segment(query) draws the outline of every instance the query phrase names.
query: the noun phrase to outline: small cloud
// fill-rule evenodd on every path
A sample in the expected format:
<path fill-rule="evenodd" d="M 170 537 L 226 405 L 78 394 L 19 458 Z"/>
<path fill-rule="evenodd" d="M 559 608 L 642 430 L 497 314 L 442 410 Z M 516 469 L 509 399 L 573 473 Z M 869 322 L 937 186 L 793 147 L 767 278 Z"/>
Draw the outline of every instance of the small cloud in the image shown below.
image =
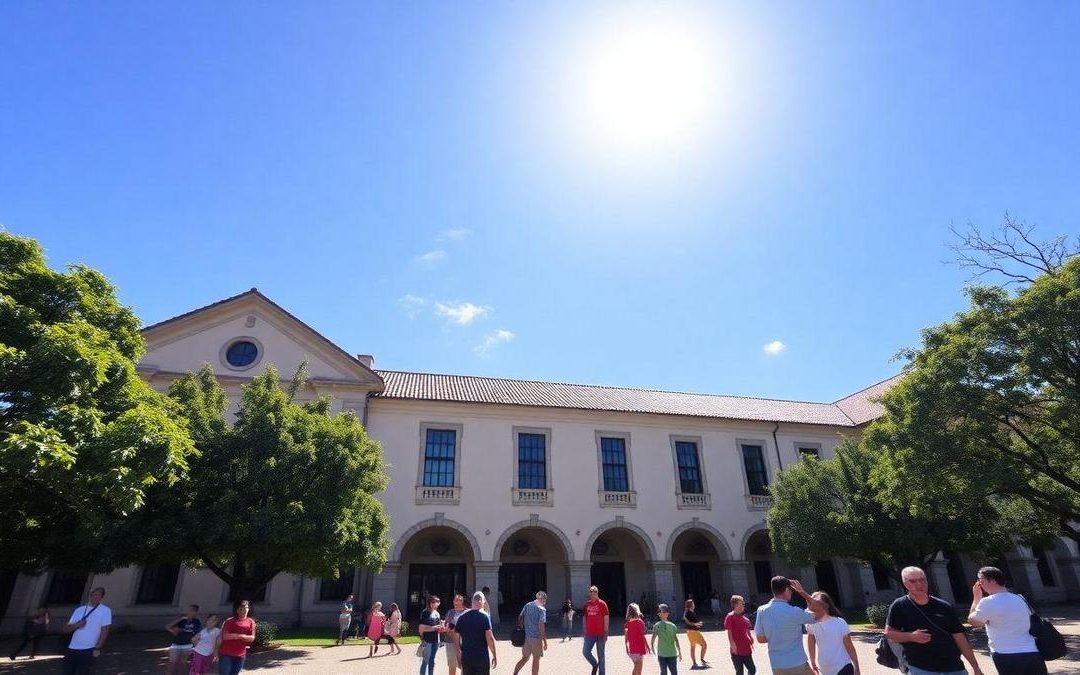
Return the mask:
<path fill-rule="evenodd" d="M 762 349 L 767 355 L 776 356 L 787 350 L 787 346 L 782 341 L 778 340 L 774 340 L 764 345 Z"/>
<path fill-rule="evenodd" d="M 486 356 L 499 344 L 511 342 L 515 337 L 514 333 L 505 329 L 498 329 L 486 335 L 481 343 L 473 349 L 479 356 Z"/>
<path fill-rule="evenodd" d="M 463 326 L 469 325 L 478 318 L 482 318 L 489 315 L 492 311 L 492 307 L 467 302 L 459 303 L 450 303 L 436 302 L 434 305 L 435 311 L 438 316 L 448 319 L 450 323 Z"/>
<path fill-rule="evenodd" d="M 460 241 L 465 239 L 472 235 L 472 230 L 465 228 L 453 228 L 442 231 L 437 237 L 435 241 Z"/>
<path fill-rule="evenodd" d="M 415 260 L 422 264 L 429 265 L 433 265 L 443 260 L 446 256 L 446 252 L 442 250 L 437 249 L 426 252 L 420 255 L 416 256 Z"/>
<path fill-rule="evenodd" d="M 421 312 L 423 308 L 427 306 L 428 300 L 422 297 L 408 294 L 398 300 L 398 304 L 410 319 L 415 319 Z"/>

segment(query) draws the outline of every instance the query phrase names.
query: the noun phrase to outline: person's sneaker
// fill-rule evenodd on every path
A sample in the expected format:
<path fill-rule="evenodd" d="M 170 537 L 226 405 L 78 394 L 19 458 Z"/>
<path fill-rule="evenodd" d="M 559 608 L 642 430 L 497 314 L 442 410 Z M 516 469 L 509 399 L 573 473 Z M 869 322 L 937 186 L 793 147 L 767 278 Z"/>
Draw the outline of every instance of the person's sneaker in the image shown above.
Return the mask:
<path fill-rule="evenodd" d="M 592 667 L 591 675 L 597 675 L 599 667 L 599 665 L 596 665 Z"/>

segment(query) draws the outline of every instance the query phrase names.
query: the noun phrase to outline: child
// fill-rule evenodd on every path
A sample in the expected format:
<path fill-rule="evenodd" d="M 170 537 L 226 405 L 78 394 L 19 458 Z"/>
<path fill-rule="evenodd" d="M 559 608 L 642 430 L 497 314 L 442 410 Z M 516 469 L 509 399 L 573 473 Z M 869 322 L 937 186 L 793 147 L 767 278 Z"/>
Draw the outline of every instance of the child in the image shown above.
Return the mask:
<path fill-rule="evenodd" d="M 568 597 L 560 610 L 562 615 L 563 641 L 570 639 L 572 639 L 573 621 L 575 610 L 571 600 Z"/>
<path fill-rule="evenodd" d="M 642 618 L 640 608 L 636 603 L 632 603 L 628 606 L 624 628 L 624 640 L 627 654 L 633 663 L 632 675 L 640 675 L 642 670 L 643 656 L 650 651 L 645 641 L 645 624 Z"/>
<path fill-rule="evenodd" d="M 51 618 L 48 608 L 44 605 L 38 607 L 33 617 L 27 619 L 25 623 L 22 642 L 9 656 L 10 660 L 14 661 L 20 652 L 25 648 L 27 644 L 31 644 L 31 652 L 30 656 L 31 660 L 35 658 L 40 639 L 47 633 L 48 628 Z"/>
<path fill-rule="evenodd" d="M 217 658 L 217 652 L 221 631 L 217 626 L 220 618 L 215 614 L 211 614 L 207 617 L 205 627 L 192 638 L 193 648 L 190 669 L 190 675 L 204 675 L 212 672 Z"/>
<path fill-rule="evenodd" d="M 658 605 L 658 615 L 660 620 L 654 625 L 652 637 L 650 643 L 650 650 L 657 654 L 660 670 L 660 675 L 678 675 L 676 655 L 681 662 L 681 647 L 677 635 L 677 628 L 674 623 L 670 622 L 670 613 L 667 603 Z M 658 650 L 655 646 L 658 638 L 660 643 Z"/>
<path fill-rule="evenodd" d="M 368 658 L 377 653 L 379 640 L 383 635 L 383 625 L 385 621 L 385 615 L 381 612 L 382 602 L 375 602 L 369 615 L 367 636 L 372 643 L 369 649 Z"/>
<path fill-rule="evenodd" d="M 836 607 L 833 600 L 827 593 L 819 591 L 811 595 L 823 604 L 825 608 L 814 611 L 818 622 L 806 624 L 809 658 L 812 669 L 821 675 L 859 675 L 858 657 L 850 636 L 850 628 Z"/>
<path fill-rule="evenodd" d="M 189 657 L 192 651 L 192 640 L 202 629 L 202 622 L 198 619 L 199 605 L 190 605 L 186 614 L 177 620 L 166 626 L 166 630 L 172 634 L 173 638 L 168 650 L 168 664 L 166 670 L 167 675 L 175 673 L 181 675 L 189 669 Z"/>
<path fill-rule="evenodd" d="M 752 658 L 753 642 L 751 631 L 752 627 L 750 621 L 745 615 L 745 601 L 743 597 L 738 595 L 733 595 L 730 599 L 732 610 L 724 619 L 724 626 L 729 642 L 732 662 L 734 666 L 736 675 L 744 675 L 744 668 L 749 675 L 756 675 L 756 666 Z"/>
<path fill-rule="evenodd" d="M 696 650 L 699 646 L 701 650 L 701 668 L 708 668 L 708 663 L 705 658 L 707 647 L 707 643 L 701 632 L 704 622 L 700 620 L 696 613 L 695 601 L 690 597 L 685 603 L 683 620 L 690 647 L 692 663 L 692 669 L 698 669 Z"/>

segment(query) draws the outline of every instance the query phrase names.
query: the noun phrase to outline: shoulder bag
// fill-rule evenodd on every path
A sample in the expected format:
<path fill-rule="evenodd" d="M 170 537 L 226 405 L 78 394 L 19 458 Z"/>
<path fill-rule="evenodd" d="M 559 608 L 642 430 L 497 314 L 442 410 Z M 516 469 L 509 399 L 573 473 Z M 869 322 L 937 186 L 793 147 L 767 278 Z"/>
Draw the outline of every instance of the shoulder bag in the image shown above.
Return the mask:
<path fill-rule="evenodd" d="M 1045 661 L 1055 660 L 1063 657 L 1068 651 L 1067 646 L 1063 637 L 1050 621 L 1042 618 L 1038 615 L 1024 596 L 1021 595 L 1028 607 L 1030 612 L 1029 619 L 1030 623 L 1029 634 L 1033 636 L 1041 658 Z"/>

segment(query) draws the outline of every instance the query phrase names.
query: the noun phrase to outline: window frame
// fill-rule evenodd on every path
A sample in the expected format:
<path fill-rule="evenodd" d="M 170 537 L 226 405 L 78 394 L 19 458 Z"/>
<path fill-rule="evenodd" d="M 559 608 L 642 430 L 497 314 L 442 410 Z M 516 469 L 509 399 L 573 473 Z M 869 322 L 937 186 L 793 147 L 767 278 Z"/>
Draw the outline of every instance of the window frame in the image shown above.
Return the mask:
<path fill-rule="evenodd" d="M 332 579 L 320 578 L 318 587 L 316 591 L 315 602 L 317 603 L 338 604 L 342 602 L 347 594 L 354 594 L 355 598 L 356 585 L 359 569 L 354 566 L 344 568 L 339 568 L 339 579 Z M 348 571 L 350 577 L 349 590 L 344 594 L 334 598 L 324 599 L 324 586 L 327 582 L 335 584 L 340 583 L 345 575 L 341 574 L 342 571 Z"/>
<path fill-rule="evenodd" d="M 132 603 L 134 605 L 167 605 L 171 606 L 176 605 L 178 593 L 180 589 L 180 580 L 184 567 L 181 565 L 175 565 L 176 569 L 176 574 L 173 583 L 172 593 L 168 600 L 155 599 L 147 600 L 142 600 L 142 592 L 146 577 L 148 571 L 156 571 L 166 567 L 174 567 L 174 565 L 168 564 L 151 565 L 141 566 L 136 586 Z"/>
<path fill-rule="evenodd" d="M 50 607 L 55 606 L 68 606 L 72 605 L 77 606 L 82 605 L 88 596 L 89 588 L 94 575 L 88 573 L 68 572 L 61 570 L 53 570 L 49 576 L 48 582 L 45 586 L 42 596 L 41 605 Z M 85 576 L 83 586 L 80 592 L 79 596 L 74 603 L 70 603 L 52 600 L 52 589 L 58 575 L 64 576 L 75 577 L 81 575 Z"/>
<path fill-rule="evenodd" d="M 512 428 L 513 451 L 513 463 L 512 488 L 519 490 L 544 490 L 553 491 L 552 460 L 552 450 L 551 446 L 552 432 L 550 428 L 516 426 Z M 545 486 L 540 488 L 530 487 L 523 487 L 520 483 L 520 438 L 521 434 L 540 436 L 544 437 L 544 454 Z"/>
<path fill-rule="evenodd" d="M 809 453 L 805 453 L 804 450 L 813 450 L 818 460 L 823 459 L 823 451 L 822 444 L 817 442 L 806 442 L 796 441 L 794 444 L 796 455 L 796 459 L 801 461 L 807 457 Z"/>
<path fill-rule="evenodd" d="M 461 488 L 462 449 L 463 425 L 458 423 L 426 422 L 420 422 L 419 439 L 418 462 L 416 488 L 451 488 Z M 454 456 L 454 480 L 452 486 L 427 486 L 424 482 L 427 442 L 428 430 L 435 431 L 455 431 Z"/>
<path fill-rule="evenodd" d="M 635 494 L 633 471 L 631 433 L 629 432 L 596 430 L 595 435 L 596 456 L 598 471 L 598 490 L 602 493 L 616 493 Z M 608 490 L 604 484 L 602 438 L 622 439 L 624 443 L 624 451 L 626 470 L 627 490 Z"/>
<path fill-rule="evenodd" d="M 673 434 L 668 437 L 671 450 L 676 484 L 676 495 L 690 494 L 709 495 L 709 489 L 704 466 L 703 447 L 702 437 Z M 682 488 L 681 470 L 680 470 L 677 446 L 680 443 L 692 443 L 695 447 L 695 451 L 700 491 L 695 493 L 684 492 Z"/>
<path fill-rule="evenodd" d="M 765 480 L 764 487 L 766 488 L 770 485 L 771 481 L 769 460 L 767 451 L 769 447 L 767 442 L 763 439 L 741 438 L 736 439 L 737 454 L 740 464 L 741 469 L 740 473 L 743 479 L 744 493 L 748 499 L 753 496 L 759 496 L 768 497 L 770 496 L 767 490 L 762 494 L 751 493 L 749 479 L 743 447 L 747 445 L 760 447 Z"/>
<path fill-rule="evenodd" d="M 237 335 L 226 340 L 219 350 L 219 362 L 226 368 L 231 371 L 238 372 L 242 372 L 250 370 L 256 367 L 263 361 L 265 354 L 265 348 L 262 342 L 256 338 L 250 335 Z M 235 366 L 229 363 L 227 357 L 228 350 L 235 344 L 241 342 L 251 342 L 257 349 L 256 357 L 250 364 L 243 366 Z"/>

